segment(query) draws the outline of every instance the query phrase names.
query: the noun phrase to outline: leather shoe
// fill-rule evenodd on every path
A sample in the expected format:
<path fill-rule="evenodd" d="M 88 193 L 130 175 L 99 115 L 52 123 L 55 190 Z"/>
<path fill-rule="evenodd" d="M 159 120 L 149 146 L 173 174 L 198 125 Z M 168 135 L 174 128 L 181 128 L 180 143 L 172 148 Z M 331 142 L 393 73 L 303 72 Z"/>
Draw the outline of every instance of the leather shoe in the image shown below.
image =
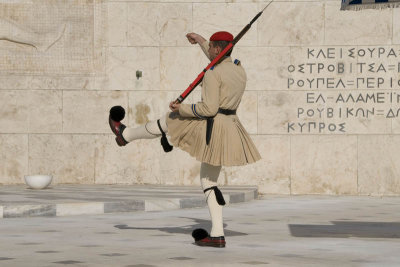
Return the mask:
<path fill-rule="evenodd" d="M 195 244 L 199 246 L 206 246 L 222 248 L 225 247 L 226 244 L 224 236 L 217 237 L 213 237 L 209 236 L 205 238 L 200 240 L 195 241 Z"/>
<path fill-rule="evenodd" d="M 120 122 L 117 122 L 111 119 L 111 115 L 109 118 L 109 124 L 112 131 L 116 136 L 115 140 L 119 146 L 124 146 L 129 143 L 123 138 L 122 133 L 126 127 L 125 125 Z"/>

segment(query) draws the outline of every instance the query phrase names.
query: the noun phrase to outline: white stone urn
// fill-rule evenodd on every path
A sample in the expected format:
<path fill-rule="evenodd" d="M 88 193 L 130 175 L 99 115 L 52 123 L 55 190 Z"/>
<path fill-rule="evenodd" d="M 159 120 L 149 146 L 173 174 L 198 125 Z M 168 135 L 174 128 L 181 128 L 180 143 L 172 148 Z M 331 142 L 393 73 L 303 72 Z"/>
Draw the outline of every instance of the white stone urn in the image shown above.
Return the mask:
<path fill-rule="evenodd" d="M 24 175 L 25 182 L 30 188 L 35 189 L 43 189 L 47 187 L 51 184 L 53 177 L 52 175 L 26 175 L 25 177 Z"/>

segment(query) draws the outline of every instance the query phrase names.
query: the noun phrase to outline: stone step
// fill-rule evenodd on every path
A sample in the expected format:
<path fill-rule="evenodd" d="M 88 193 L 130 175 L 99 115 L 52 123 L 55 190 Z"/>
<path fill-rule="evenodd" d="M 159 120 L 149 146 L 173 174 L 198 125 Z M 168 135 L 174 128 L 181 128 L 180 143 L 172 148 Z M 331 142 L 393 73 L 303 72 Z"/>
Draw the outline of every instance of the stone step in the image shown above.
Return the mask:
<path fill-rule="evenodd" d="M 43 216 L 49 217 L 56 216 L 84 215 L 123 212 L 128 212 L 145 211 L 143 212 L 183 209 L 205 207 L 206 203 L 205 198 L 200 186 L 172 186 L 150 185 L 56 185 L 46 189 L 38 190 L 30 189 L 23 185 L 18 185 L 14 186 L 0 186 L 0 218 L 34 217 Z M 256 199 L 258 195 L 258 190 L 256 186 L 223 186 L 219 187 L 223 194 L 227 204 L 250 201 Z"/>

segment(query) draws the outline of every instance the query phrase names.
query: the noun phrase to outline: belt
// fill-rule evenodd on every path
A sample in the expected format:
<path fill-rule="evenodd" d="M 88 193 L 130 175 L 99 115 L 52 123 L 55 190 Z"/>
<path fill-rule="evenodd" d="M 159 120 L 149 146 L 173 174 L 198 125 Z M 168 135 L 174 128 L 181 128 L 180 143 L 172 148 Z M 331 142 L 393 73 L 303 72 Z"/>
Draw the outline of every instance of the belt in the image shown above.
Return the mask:
<path fill-rule="evenodd" d="M 218 110 L 218 114 L 219 113 L 226 115 L 236 115 L 236 110 L 232 110 L 219 108 Z"/>
<path fill-rule="evenodd" d="M 208 146 L 211 138 L 211 137 L 214 120 L 215 115 L 214 117 L 207 117 L 207 121 L 206 136 L 206 143 Z M 226 115 L 236 115 L 236 110 L 231 110 L 219 108 L 217 112 Z"/>

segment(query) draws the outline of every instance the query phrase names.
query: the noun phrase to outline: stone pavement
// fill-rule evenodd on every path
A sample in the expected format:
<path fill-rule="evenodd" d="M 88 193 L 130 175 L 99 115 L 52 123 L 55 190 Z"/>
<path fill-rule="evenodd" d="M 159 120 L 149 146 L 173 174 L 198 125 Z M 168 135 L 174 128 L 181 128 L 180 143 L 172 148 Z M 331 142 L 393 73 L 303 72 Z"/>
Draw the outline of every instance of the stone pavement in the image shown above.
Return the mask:
<path fill-rule="evenodd" d="M 172 186 L 150 185 L 57 185 L 41 190 L 28 189 L 26 185 L 18 185 L 16 186 L 0 186 L 0 218 L 30 217 L 41 216 L 56 216 L 79 215 L 98 214 L 120 212 L 147 211 L 174 210 L 173 209 L 204 207 L 206 206 L 205 198 L 200 186 Z M 221 190 L 227 203 L 235 203 L 253 200 L 257 197 L 257 187 L 245 186 L 221 186 Z"/>
<path fill-rule="evenodd" d="M 400 266 L 400 197 L 308 196 L 264 196 L 257 200 L 227 205 L 224 209 L 224 226 L 227 243 L 227 248 L 211 248 L 194 246 L 191 234 L 192 230 L 200 227 L 210 230 L 209 214 L 207 208 L 184 209 L 149 212 L 144 211 L 90 215 L 51 217 L 12 218 L 0 220 L 0 266 L 121 266 L 125 267 L 184 266 Z"/>

